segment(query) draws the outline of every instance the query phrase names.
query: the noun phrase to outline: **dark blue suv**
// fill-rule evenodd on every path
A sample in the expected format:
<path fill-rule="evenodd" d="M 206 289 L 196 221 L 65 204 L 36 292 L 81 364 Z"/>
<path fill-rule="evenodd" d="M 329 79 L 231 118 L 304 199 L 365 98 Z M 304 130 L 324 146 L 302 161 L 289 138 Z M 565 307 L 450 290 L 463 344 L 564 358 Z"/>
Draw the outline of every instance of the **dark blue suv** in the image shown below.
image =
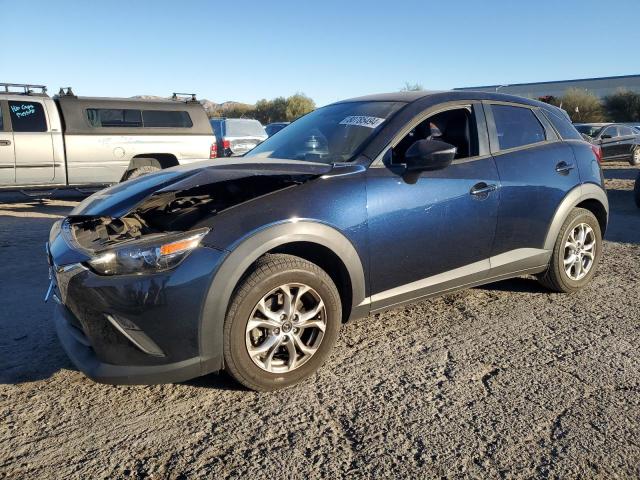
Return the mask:
<path fill-rule="evenodd" d="M 609 208 L 600 167 L 593 146 L 583 141 L 562 110 L 539 102 L 505 95 L 468 92 L 405 92 L 364 97 L 335 103 L 304 116 L 239 159 L 214 160 L 166 170 L 116 185 L 89 197 L 53 227 L 47 247 L 52 279 L 48 296 L 56 299 L 56 324 L 61 343 L 78 368 L 97 381 L 111 383 L 151 383 L 180 381 L 225 368 L 241 383 L 257 391 L 289 386 L 312 374 L 328 358 L 343 322 L 443 293 L 530 273 L 552 290 L 573 293 L 591 280 L 601 255 Z"/>

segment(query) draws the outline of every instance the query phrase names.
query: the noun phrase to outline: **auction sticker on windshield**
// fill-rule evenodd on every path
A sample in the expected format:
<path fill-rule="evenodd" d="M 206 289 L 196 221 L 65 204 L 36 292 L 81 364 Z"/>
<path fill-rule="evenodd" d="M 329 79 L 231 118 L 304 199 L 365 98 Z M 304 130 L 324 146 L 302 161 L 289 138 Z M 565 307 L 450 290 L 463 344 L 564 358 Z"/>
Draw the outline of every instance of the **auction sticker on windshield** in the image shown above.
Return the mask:
<path fill-rule="evenodd" d="M 366 127 L 374 129 L 384 122 L 385 119 L 376 117 L 368 116 L 348 116 L 339 123 L 342 125 L 349 125 Z"/>

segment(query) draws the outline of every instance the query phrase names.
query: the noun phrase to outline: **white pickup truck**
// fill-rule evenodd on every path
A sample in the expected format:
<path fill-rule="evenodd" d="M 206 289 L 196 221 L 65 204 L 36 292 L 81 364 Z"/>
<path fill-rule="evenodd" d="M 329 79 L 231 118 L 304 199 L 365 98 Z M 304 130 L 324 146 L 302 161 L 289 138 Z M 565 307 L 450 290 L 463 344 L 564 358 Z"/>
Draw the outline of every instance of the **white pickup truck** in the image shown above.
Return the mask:
<path fill-rule="evenodd" d="M 46 86 L 0 83 L 0 189 L 32 187 L 79 187 L 104 186 L 157 170 L 217 156 L 216 140 L 204 109 L 194 96 L 184 100 L 174 94 L 175 100 L 160 100 L 77 97 L 69 89 L 52 98 L 46 94 Z"/>

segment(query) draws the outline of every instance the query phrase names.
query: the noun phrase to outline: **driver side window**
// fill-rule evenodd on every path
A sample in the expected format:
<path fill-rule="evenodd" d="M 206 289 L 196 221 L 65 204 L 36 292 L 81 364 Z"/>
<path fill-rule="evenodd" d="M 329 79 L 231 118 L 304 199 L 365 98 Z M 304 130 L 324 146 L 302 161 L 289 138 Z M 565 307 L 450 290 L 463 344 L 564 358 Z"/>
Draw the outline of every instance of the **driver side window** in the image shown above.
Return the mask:
<path fill-rule="evenodd" d="M 392 164 L 400 164 L 405 163 L 404 157 L 409 147 L 419 140 L 437 140 L 448 143 L 456 147 L 456 154 L 455 159 L 461 159 L 478 156 L 478 137 L 472 107 L 461 107 L 437 113 L 429 117 L 420 123 L 407 134 L 392 150 Z"/>

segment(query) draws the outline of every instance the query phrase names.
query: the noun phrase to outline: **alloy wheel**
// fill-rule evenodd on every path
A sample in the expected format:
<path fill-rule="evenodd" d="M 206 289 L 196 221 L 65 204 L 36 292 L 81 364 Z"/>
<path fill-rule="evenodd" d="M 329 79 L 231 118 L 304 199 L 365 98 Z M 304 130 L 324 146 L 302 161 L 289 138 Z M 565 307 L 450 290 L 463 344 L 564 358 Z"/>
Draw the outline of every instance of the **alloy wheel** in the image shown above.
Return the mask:
<path fill-rule="evenodd" d="M 245 341 L 247 352 L 254 363 L 263 370 L 272 373 L 284 373 L 292 371 L 304 365 L 317 351 L 322 341 L 327 325 L 327 317 L 325 305 L 319 294 L 308 285 L 297 283 L 290 283 L 279 286 L 267 293 L 255 306 L 248 320 L 245 335 Z"/>
<path fill-rule="evenodd" d="M 579 281 L 587 275 L 593 266 L 596 252 L 596 238 L 593 230 L 587 223 L 580 223 L 572 228 L 565 243 L 564 254 L 564 268 L 567 275 L 572 281 Z"/>

